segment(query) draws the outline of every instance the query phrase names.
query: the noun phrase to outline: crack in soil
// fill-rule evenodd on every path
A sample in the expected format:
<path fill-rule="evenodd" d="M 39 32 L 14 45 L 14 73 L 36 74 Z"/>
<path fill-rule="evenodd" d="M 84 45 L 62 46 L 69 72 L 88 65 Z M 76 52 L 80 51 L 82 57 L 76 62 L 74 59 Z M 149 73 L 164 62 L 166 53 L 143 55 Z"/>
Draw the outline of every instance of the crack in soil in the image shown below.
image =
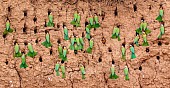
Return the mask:
<path fill-rule="evenodd" d="M 21 84 L 22 80 L 22 78 L 17 68 L 16 64 L 17 60 L 15 62 L 14 68 L 16 71 L 19 78 L 20 88 L 22 88 Z"/>

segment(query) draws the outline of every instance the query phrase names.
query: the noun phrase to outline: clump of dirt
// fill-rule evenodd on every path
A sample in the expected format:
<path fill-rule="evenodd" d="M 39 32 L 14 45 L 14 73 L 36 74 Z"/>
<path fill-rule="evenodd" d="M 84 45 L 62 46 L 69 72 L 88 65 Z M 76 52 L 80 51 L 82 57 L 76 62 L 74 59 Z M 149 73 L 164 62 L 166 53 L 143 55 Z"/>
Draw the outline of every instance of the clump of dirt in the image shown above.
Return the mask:
<path fill-rule="evenodd" d="M 170 76 L 169 72 L 170 64 L 170 44 L 169 46 L 170 38 L 169 39 L 170 31 L 170 20 L 169 16 L 170 10 L 170 1 L 166 0 L 96 0 L 71 0 L 68 2 L 60 0 L 18 0 L 20 1 L 12 0 L 1 0 L 0 7 L 0 32 L 2 36 L 0 38 L 1 41 L 0 46 L 0 83 L 0 88 L 12 87 L 33 88 L 37 87 L 52 88 L 77 88 L 81 87 L 88 88 L 115 88 L 119 87 L 126 88 L 150 88 L 163 87 L 170 88 Z M 69 35 L 70 37 L 73 33 L 80 37 L 85 34 L 85 25 L 87 25 L 87 19 L 95 15 L 96 13 L 98 16 L 101 27 L 91 31 L 91 35 L 94 40 L 94 48 L 92 54 L 84 52 L 87 48 L 89 44 L 87 39 L 85 37 L 85 45 L 83 51 L 78 51 L 78 54 L 74 54 L 74 51 L 69 50 L 68 56 L 68 61 L 63 63 L 66 67 L 66 78 L 62 80 L 61 76 L 56 76 L 54 68 L 56 63 L 61 61 L 58 57 L 58 43 L 69 48 L 70 42 L 63 39 L 63 25 L 67 26 Z M 150 46 L 146 47 L 140 46 L 135 48 L 137 58 L 133 60 L 129 59 L 131 54 L 129 47 L 130 43 L 135 39 L 135 30 L 140 26 L 141 19 L 145 20 L 148 23 L 148 27 L 152 32 L 147 36 Z M 27 44 L 31 42 L 36 52 L 38 50 L 38 55 L 34 58 L 26 57 L 28 68 L 24 69 L 20 69 L 21 58 L 13 58 L 14 44 L 16 41 L 20 46 L 21 51 L 27 53 Z M 155 20 L 159 13 L 159 8 L 163 8 L 164 12 L 165 32 L 161 40 L 157 40 L 160 30 L 160 23 Z M 73 15 L 76 10 L 81 14 L 81 27 L 75 29 L 70 23 L 73 18 Z M 40 44 L 45 40 L 45 30 L 47 30 L 51 36 L 51 43 L 54 45 L 50 48 L 46 48 Z M 9 19 L 12 27 L 15 31 L 6 36 L 2 35 L 5 28 L 5 23 L 7 19 Z M 117 39 L 112 39 L 111 37 L 114 26 L 119 26 L 120 30 L 120 35 L 121 41 L 117 41 Z M 49 10 L 54 17 L 55 28 L 51 28 L 45 27 L 45 24 L 48 20 Z M 116 73 L 120 77 L 115 80 L 109 79 L 111 65 L 114 64 Z M 125 40 L 126 44 L 125 47 L 126 49 L 126 61 L 121 61 L 121 47 Z M 126 65 L 128 66 L 130 80 L 125 82 L 123 70 Z M 79 69 L 80 64 L 85 65 L 86 75 L 84 81 L 81 77 L 81 73 Z"/>

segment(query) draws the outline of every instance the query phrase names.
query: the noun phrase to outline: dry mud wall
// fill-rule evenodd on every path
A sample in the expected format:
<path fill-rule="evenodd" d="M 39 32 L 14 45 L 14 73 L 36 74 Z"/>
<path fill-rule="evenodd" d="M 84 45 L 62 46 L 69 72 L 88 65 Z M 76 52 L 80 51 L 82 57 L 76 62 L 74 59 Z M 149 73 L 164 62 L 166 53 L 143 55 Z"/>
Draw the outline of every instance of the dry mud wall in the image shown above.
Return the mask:
<path fill-rule="evenodd" d="M 100 0 L 96 1 L 94 0 L 90 1 L 82 0 L 78 0 L 78 2 L 71 1 L 67 2 L 58 0 L 0 0 L 0 31 L 1 35 L 0 40 L 1 40 L 0 47 L 0 88 L 6 88 L 11 87 L 18 88 L 22 87 L 23 88 L 170 88 L 170 74 L 168 73 L 170 68 L 170 47 L 169 43 L 170 39 L 170 16 L 169 18 L 170 10 L 170 0 L 118 0 L 114 1 L 108 0 L 104 1 Z M 56 76 L 54 68 L 56 63 L 60 61 L 58 57 L 58 50 L 57 52 L 59 42 L 64 46 L 69 46 L 71 42 L 63 40 L 63 24 L 66 25 L 69 30 L 69 36 L 74 33 L 79 36 L 81 36 L 83 32 L 85 35 L 85 23 L 90 16 L 98 13 L 99 20 L 101 27 L 95 30 L 91 30 L 91 34 L 94 39 L 94 48 L 92 54 L 85 53 L 82 51 L 80 51 L 75 55 L 73 51 L 69 50 L 68 59 L 65 63 L 66 69 L 66 78 L 62 80 L 61 76 Z M 135 30 L 139 27 L 141 20 L 142 17 L 148 23 L 148 27 L 152 32 L 149 34 L 148 39 L 150 46 L 146 47 L 135 47 L 137 58 L 134 60 L 130 60 L 130 55 L 129 44 L 134 40 L 135 34 Z M 13 57 L 14 47 L 14 42 L 17 41 L 20 46 L 21 51 L 27 52 L 27 43 L 32 43 L 35 51 L 38 51 L 38 55 L 34 58 L 27 57 L 27 63 L 29 67 L 25 69 L 20 69 L 21 59 Z M 165 34 L 161 40 L 156 40 L 159 33 L 160 23 L 154 19 L 158 16 L 160 6 L 162 6 L 164 10 Z M 81 27 L 74 29 L 70 22 L 73 18 L 73 13 L 77 10 L 81 15 Z M 46 48 L 40 44 L 45 40 L 45 30 L 49 30 L 51 36 L 52 48 Z M 1 36 L 5 28 L 5 23 L 8 17 L 11 23 L 11 27 L 15 29 L 15 31 L 7 36 Z M 44 27 L 45 23 L 48 19 L 48 11 L 49 9 L 54 17 L 55 28 L 50 29 L 46 27 Z M 111 39 L 112 31 L 114 26 L 120 25 L 121 35 L 121 41 L 117 41 L 117 39 Z M 119 79 L 113 80 L 109 79 L 110 71 L 110 67 L 114 61 L 117 75 L 119 75 Z M 127 61 L 121 61 L 121 45 L 124 41 L 123 42 L 124 37 L 126 42 L 126 50 L 127 48 L 126 57 Z M 79 69 L 79 64 L 85 65 L 86 73 L 86 79 L 84 80 L 81 79 L 81 73 Z M 127 65 L 129 69 L 129 74 L 130 78 L 129 82 L 124 80 L 124 75 L 123 70 L 125 65 Z M 89 40 L 85 39 L 85 47 L 84 52 L 88 45 L 88 41 Z M 146 53 L 146 48 L 150 50 L 147 52 Z"/>

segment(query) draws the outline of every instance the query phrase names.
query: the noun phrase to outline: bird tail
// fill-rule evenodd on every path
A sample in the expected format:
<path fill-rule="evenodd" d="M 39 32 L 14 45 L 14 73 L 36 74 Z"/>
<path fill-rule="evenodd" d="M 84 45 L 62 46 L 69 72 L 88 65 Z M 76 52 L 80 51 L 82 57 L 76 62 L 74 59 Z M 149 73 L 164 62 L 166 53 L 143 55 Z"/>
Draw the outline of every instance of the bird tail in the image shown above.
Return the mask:
<path fill-rule="evenodd" d="M 66 77 L 65 73 L 62 73 L 62 78 L 66 78 Z"/>
<path fill-rule="evenodd" d="M 70 50 L 74 50 L 74 45 L 70 45 L 69 49 L 70 47 Z"/>
<path fill-rule="evenodd" d="M 89 47 L 86 51 L 88 53 L 92 53 L 92 48 Z"/>
<path fill-rule="evenodd" d="M 56 76 L 59 76 L 60 75 L 58 70 L 57 72 L 56 70 Z"/>
<path fill-rule="evenodd" d="M 116 34 L 112 34 L 112 39 L 116 39 L 117 38 Z"/>
<path fill-rule="evenodd" d="M 156 19 L 157 20 L 160 22 L 164 21 L 162 20 L 162 16 L 159 15 Z"/>
<path fill-rule="evenodd" d="M 21 63 L 20 68 L 24 68 L 28 67 L 26 63 Z"/>
<path fill-rule="evenodd" d="M 111 74 L 109 78 L 111 79 L 115 79 L 119 78 L 119 76 L 115 74 L 113 75 Z"/>
<path fill-rule="evenodd" d="M 82 79 L 85 79 L 85 75 L 83 73 L 82 75 Z"/>
<path fill-rule="evenodd" d="M 69 40 L 69 39 L 68 35 L 64 34 L 64 38 L 65 40 Z"/>
<path fill-rule="evenodd" d="M 162 38 L 162 34 L 160 33 L 158 37 L 158 39 L 161 39 Z"/>
<path fill-rule="evenodd" d="M 125 80 L 129 80 L 129 76 L 127 75 L 125 75 Z"/>
<path fill-rule="evenodd" d="M 126 56 L 122 54 L 122 60 L 125 61 L 126 60 Z"/>
<path fill-rule="evenodd" d="M 119 34 L 118 37 L 118 41 L 121 41 L 120 36 Z"/>
<path fill-rule="evenodd" d="M 149 43 L 146 41 L 145 43 L 144 41 L 142 45 L 145 46 L 149 46 Z"/>
<path fill-rule="evenodd" d="M 17 53 L 16 54 L 15 52 L 14 57 L 21 57 L 23 55 L 19 52 Z"/>
<path fill-rule="evenodd" d="M 136 57 L 135 53 L 132 53 L 131 58 L 132 59 L 136 58 Z"/>

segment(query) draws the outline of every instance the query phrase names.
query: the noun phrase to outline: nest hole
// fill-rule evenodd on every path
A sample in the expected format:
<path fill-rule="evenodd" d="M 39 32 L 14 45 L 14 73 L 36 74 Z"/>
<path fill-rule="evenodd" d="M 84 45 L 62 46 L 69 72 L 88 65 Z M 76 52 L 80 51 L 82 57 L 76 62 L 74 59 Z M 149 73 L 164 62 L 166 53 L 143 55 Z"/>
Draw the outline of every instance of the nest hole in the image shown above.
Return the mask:
<path fill-rule="evenodd" d="M 53 53 L 53 50 L 51 48 L 50 50 L 50 55 L 54 54 Z"/>
<path fill-rule="evenodd" d="M 146 52 L 149 52 L 150 51 L 149 48 L 146 48 Z"/>
<path fill-rule="evenodd" d="M 59 45 L 61 43 L 61 39 L 58 39 L 57 42 Z"/>
<path fill-rule="evenodd" d="M 34 34 L 38 33 L 37 32 L 37 27 L 35 27 L 34 30 Z"/>
<path fill-rule="evenodd" d="M 160 60 L 160 56 L 156 56 L 157 60 Z"/>
<path fill-rule="evenodd" d="M 106 40 L 103 36 L 102 38 L 102 43 L 105 44 L 106 42 Z"/>
<path fill-rule="evenodd" d="M 108 51 L 108 52 L 112 52 L 112 50 L 109 46 Z"/>
<path fill-rule="evenodd" d="M 100 58 L 99 56 L 98 62 L 102 62 L 101 56 Z"/>
<path fill-rule="evenodd" d="M 78 54 L 78 51 L 76 50 L 74 50 L 74 54 Z"/>
<path fill-rule="evenodd" d="M 116 61 L 112 60 L 112 64 L 115 64 L 115 62 Z"/>
<path fill-rule="evenodd" d="M 11 7 L 9 6 L 8 8 L 8 12 L 11 12 Z"/>
<path fill-rule="evenodd" d="M 85 28 L 88 24 L 88 23 L 86 20 L 85 24 Z"/>
<path fill-rule="evenodd" d="M 7 34 L 3 34 L 3 38 L 6 38 L 7 36 Z"/>
<path fill-rule="evenodd" d="M 36 23 L 37 19 L 36 15 L 33 19 L 34 23 L 35 21 Z"/>
<path fill-rule="evenodd" d="M 141 67 L 140 65 L 139 70 L 142 71 L 142 66 Z"/>
<path fill-rule="evenodd" d="M 44 27 L 47 27 L 46 23 L 46 19 L 44 22 Z"/>
<path fill-rule="evenodd" d="M 64 60 L 61 60 L 62 65 L 64 62 Z"/>
<path fill-rule="evenodd" d="M 160 41 L 158 41 L 158 46 L 161 46 L 162 44 L 162 42 Z"/>
<path fill-rule="evenodd" d="M 38 40 L 38 37 L 35 41 L 35 43 L 36 43 L 40 42 Z"/>
<path fill-rule="evenodd" d="M 24 10 L 26 11 L 22 11 L 24 12 L 24 16 L 27 16 L 27 10 Z"/>
<path fill-rule="evenodd" d="M 117 6 L 114 12 L 114 15 L 117 16 L 118 16 Z"/>
<path fill-rule="evenodd" d="M 48 15 L 52 14 L 51 13 L 51 10 L 49 8 L 48 10 Z"/>
<path fill-rule="evenodd" d="M 57 24 L 57 28 L 60 28 L 60 26 L 61 25 Z"/>
<path fill-rule="evenodd" d="M 85 33 L 83 31 L 82 33 L 82 37 L 85 37 Z"/>
<path fill-rule="evenodd" d="M 40 55 L 39 60 L 41 63 L 42 61 L 42 57 Z"/>
<path fill-rule="evenodd" d="M 6 59 L 5 64 L 8 65 L 8 61 Z"/>
<path fill-rule="evenodd" d="M 16 39 L 14 42 L 14 45 L 16 45 L 17 41 Z"/>
<path fill-rule="evenodd" d="M 28 42 L 26 41 L 24 41 L 24 45 L 27 46 L 28 44 Z"/>
<path fill-rule="evenodd" d="M 138 11 L 137 10 L 137 5 L 135 3 L 133 6 L 134 12 Z"/>

